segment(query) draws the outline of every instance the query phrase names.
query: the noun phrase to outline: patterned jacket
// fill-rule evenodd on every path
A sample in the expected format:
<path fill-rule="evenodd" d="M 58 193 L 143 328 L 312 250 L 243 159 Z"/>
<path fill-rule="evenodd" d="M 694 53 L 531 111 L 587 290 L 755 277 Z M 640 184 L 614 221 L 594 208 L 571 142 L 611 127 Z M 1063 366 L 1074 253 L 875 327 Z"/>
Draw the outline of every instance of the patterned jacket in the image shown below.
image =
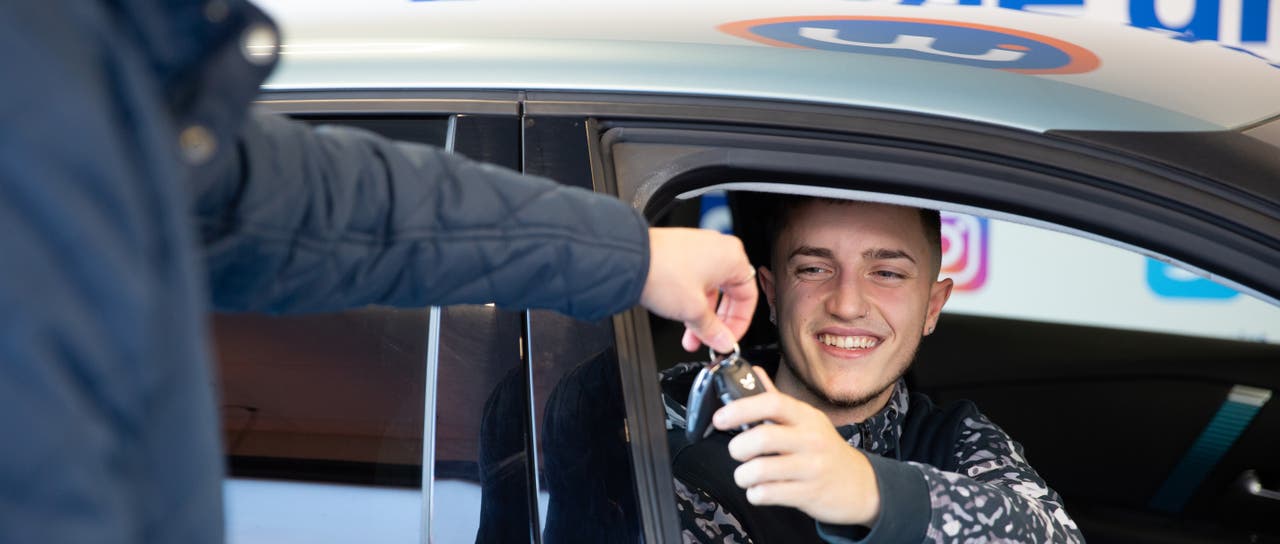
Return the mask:
<path fill-rule="evenodd" d="M 820 523 L 792 508 L 760 508 L 747 504 L 741 490 L 732 484 L 731 472 L 736 465 L 722 447 L 729 437 L 721 432 L 694 446 L 683 445 L 673 438 L 675 467 L 677 500 L 685 542 L 750 542 L 774 539 L 751 534 L 752 526 L 763 529 L 771 522 L 752 519 L 788 520 L 787 542 L 810 539 L 836 543 L 869 542 L 1083 542 L 1083 538 L 1059 497 L 1025 460 L 1021 447 L 966 400 L 939 409 L 923 394 L 911 393 L 900 379 L 888 405 L 861 423 L 836 428 L 849 444 L 867 454 L 876 476 L 882 500 L 879 520 L 873 527 L 837 526 Z M 663 372 L 662 378 L 669 436 L 683 435 L 687 382 L 701 367 L 702 363 L 682 363 Z M 723 472 L 730 476 L 706 479 L 683 467 L 697 466 L 700 471 Z"/>

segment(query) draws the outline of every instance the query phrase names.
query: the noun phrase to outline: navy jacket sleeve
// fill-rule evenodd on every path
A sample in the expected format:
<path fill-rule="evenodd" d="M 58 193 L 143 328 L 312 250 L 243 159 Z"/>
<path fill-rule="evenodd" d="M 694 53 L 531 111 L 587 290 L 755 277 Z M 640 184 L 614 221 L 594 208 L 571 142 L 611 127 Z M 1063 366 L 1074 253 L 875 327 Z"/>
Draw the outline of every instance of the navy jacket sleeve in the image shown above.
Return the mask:
<path fill-rule="evenodd" d="M 279 312 L 326 311 L 373 303 L 409 306 L 496 302 L 500 307 L 552 309 L 582 319 L 601 318 L 636 304 L 648 272 L 648 226 L 636 212 L 617 199 L 470 160 L 430 146 L 391 141 L 358 129 L 332 126 L 316 127 L 258 111 L 247 122 L 237 149 L 219 171 L 197 187 L 196 209 L 204 242 L 215 308 L 226 310 Z"/>

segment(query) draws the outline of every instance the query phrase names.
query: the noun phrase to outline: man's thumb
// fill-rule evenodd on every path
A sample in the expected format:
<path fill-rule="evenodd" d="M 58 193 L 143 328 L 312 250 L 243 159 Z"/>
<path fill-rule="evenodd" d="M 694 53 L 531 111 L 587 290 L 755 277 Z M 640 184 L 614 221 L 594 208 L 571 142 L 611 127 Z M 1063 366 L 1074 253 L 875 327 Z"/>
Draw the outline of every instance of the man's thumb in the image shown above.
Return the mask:
<path fill-rule="evenodd" d="M 711 311 L 705 311 L 698 320 L 686 322 L 687 329 L 682 342 L 683 347 L 688 351 L 695 351 L 700 343 L 705 344 L 719 352 L 724 353 L 733 351 L 734 338 L 727 326 Z"/>

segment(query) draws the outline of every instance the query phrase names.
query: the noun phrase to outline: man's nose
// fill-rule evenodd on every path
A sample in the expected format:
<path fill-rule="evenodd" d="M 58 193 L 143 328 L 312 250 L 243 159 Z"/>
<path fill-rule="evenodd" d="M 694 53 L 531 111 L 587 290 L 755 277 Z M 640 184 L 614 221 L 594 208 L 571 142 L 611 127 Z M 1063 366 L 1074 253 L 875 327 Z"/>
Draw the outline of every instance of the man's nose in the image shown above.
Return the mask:
<path fill-rule="evenodd" d="M 842 320 L 851 321 L 867 315 L 869 305 L 865 298 L 863 290 L 856 275 L 841 274 L 835 284 L 834 290 L 827 299 L 826 304 L 828 312 L 833 316 Z"/>

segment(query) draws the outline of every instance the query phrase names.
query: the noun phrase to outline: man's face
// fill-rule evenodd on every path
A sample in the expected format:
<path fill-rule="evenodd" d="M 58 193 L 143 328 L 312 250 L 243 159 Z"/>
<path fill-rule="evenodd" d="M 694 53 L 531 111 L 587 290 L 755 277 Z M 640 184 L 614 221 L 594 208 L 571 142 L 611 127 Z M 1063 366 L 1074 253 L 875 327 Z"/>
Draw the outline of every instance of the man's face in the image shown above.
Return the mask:
<path fill-rule="evenodd" d="M 880 204 L 809 201 L 796 210 L 774 246 L 773 269 L 760 268 L 761 283 L 771 309 L 775 311 L 786 369 L 804 388 L 787 392 L 822 408 L 854 408 L 874 404 L 878 410 L 892 386 L 911 363 L 922 336 L 930 333 L 951 290 L 951 280 L 935 281 L 933 256 L 917 209 Z"/>

